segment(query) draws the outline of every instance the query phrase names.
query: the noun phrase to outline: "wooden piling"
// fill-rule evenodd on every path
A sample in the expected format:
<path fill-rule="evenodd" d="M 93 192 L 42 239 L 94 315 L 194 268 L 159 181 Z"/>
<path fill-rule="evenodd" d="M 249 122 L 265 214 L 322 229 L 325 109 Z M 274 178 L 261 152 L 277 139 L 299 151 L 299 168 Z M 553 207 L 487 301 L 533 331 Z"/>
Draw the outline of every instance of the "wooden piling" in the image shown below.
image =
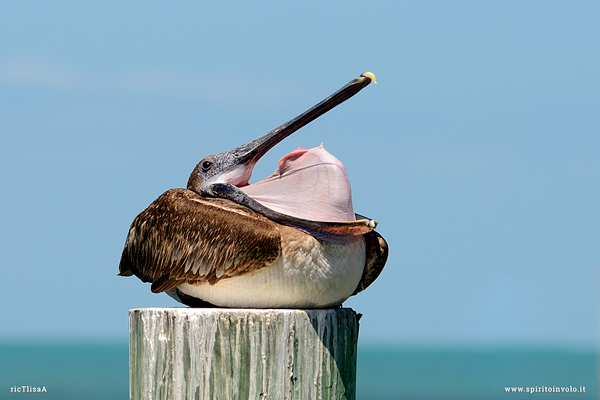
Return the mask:
<path fill-rule="evenodd" d="M 130 341 L 130 398 L 147 400 L 164 399 L 174 400 L 185 399 L 356 399 L 356 364 L 359 316 L 351 309 L 281 310 L 195 308 L 142 308 L 129 310 Z"/>

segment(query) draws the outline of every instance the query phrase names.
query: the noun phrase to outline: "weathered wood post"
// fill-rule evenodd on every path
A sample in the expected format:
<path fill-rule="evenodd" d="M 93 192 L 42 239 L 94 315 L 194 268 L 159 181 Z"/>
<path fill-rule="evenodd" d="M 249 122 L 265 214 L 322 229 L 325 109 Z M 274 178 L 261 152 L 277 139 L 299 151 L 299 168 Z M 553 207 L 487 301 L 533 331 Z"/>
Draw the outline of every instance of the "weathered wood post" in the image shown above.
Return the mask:
<path fill-rule="evenodd" d="M 290 310 L 283 309 L 151 308 L 131 309 L 129 315 L 130 337 L 130 399 L 207 399 L 356 399 L 356 363 L 359 315 L 351 309 Z"/>

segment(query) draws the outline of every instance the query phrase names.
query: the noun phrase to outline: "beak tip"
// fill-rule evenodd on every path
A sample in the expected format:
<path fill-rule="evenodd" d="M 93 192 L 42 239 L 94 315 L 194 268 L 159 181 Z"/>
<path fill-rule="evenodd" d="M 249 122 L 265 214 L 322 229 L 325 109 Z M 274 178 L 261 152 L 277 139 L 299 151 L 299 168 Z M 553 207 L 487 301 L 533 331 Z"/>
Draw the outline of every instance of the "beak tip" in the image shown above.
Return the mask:
<path fill-rule="evenodd" d="M 376 77 L 373 72 L 368 71 L 361 74 L 361 77 L 364 77 L 369 79 L 375 83 L 376 85 L 377 83 Z"/>

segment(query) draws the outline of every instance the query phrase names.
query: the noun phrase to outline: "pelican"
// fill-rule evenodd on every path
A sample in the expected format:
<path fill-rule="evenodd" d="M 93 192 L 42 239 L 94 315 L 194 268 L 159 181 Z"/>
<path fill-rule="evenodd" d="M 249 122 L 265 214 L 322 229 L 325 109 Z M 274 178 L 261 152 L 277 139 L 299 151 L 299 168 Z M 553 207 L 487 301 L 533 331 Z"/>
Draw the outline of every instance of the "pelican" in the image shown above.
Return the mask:
<path fill-rule="evenodd" d="M 237 148 L 204 158 L 196 165 L 189 178 L 186 189 L 172 189 L 165 192 L 135 218 L 129 229 L 119 267 L 119 276 L 137 276 L 141 281 L 151 283 L 151 292 L 158 293 L 165 292 L 179 302 L 194 307 L 279 308 L 327 308 L 340 306 L 347 298 L 364 290 L 378 277 L 387 260 L 388 248 L 386 241 L 375 231 L 376 221 L 353 213 L 349 181 L 342 163 L 320 146 L 313 149 L 297 149 L 280 160 L 278 169 L 273 175 L 255 184 L 248 184 L 252 171 L 257 161 L 271 148 L 297 130 L 356 94 L 376 78 L 368 71 L 324 100 L 292 120 Z"/>

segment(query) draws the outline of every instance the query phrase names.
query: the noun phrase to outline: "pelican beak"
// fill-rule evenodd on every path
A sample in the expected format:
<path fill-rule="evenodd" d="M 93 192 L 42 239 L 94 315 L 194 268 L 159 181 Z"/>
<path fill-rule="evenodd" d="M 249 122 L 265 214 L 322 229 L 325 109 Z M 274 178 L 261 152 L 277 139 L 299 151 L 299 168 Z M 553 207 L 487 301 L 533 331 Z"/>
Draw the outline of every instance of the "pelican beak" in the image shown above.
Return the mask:
<path fill-rule="evenodd" d="M 238 187 L 247 186 L 256 162 L 274 146 L 299 129 L 353 96 L 368 85 L 371 81 L 375 81 L 375 75 L 369 71 L 361 75 L 327 98 L 295 118 L 277 127 L 257 138 L 245 144 L 231 150 L 204 158 L 195 168 L 188 182 L 188 188 L 195 191 L 204 196 L 212 196 L 212 184 L 228 183 Z"/>
<path fill-rule="evenodd" d="M 359 77 L 351 81 L 342 88 L 324 100 L 295 118 L 277 127 L 257 138 L 245 144 L 227 152 L 238 164 L 249 164 L 253 165 L 274 146 L 296 131 L 350 98 L 356 94 L 365 87 L 372 81 L 376 82 L 375 75 L 370 72 L 365 72 Z"/>
<path fill-rule="evenodd" d="M 344 234 L 363 234 L 373 229 L 377 223 L 373 220 L 363 219 L 349 222 L 329 223 L 305 220 L 287 215 L 278 213 L 263 206 L 242 192 L 239 188 L 248 185 L 254 166 L 259 159 L 274 146 L 299 129 L 353 96 L 373 81 L 376 82 L 375 75 L 370 72 L 366 72 L 357 78 L 351 81 L 339 90 L 302 114 L 247 143 L 234 149 L 215 155 L 207 157 L 200 162 L 192 173 L 188 182 L 188 189 L 196 191 L 203 196 L 227 198 L 254 210 L 271 219 L 287 225 L 303 228 L 312 232 L 323 230 Z"/>

